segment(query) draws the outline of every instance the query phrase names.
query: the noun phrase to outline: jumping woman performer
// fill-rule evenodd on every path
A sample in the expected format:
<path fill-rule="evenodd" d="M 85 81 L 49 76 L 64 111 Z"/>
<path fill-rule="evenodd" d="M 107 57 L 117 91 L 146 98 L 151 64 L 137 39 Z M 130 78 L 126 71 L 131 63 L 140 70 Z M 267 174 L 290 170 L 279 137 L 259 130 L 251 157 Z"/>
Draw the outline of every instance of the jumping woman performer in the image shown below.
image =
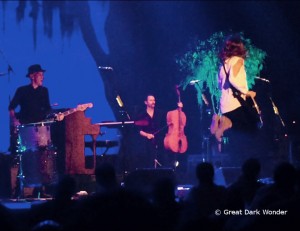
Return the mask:
<path fill-rule="evenodd" d="M 219 55 L 222 64 L 220 67 L 218 79 L 219 87 L 221 91 L 220 108 L 222 115 L 230 119 L 231 123 L 231 127 L 229 136 L 231 154 L 234 160 L 240 160 L 237 164 L 241 164 L 243 160 L 254 153 L 250 153 L 253 145 L 253 135 L 256 130 L 256 124 L 249 118 L 249 114 L 242 105 L 243 101 L 248 97 L 254 98 L 256 96 L 256 92 L 248 90 L 247 78 L 244 63 L 247 56 L 247 52 L 240 34 L 234 34 L 227 38 Z"/>

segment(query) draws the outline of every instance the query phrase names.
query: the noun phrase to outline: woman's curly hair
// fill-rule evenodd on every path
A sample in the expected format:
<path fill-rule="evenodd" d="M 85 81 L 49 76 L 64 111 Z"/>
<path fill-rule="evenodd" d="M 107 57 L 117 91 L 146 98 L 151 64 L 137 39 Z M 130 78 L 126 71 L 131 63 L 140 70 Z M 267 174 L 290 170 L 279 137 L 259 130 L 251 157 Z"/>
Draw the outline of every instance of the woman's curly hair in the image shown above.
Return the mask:
<path fill-rule="evenodd" d="M 235 34 L 228 36 L 227 39 L 226 38 L 224 45 L 219 54 L 220 59 L 224 62 L 226 59 L 235 56 L 237 56 L 242 58 L 245 59 L 247 55 L 247 51 L 245 46 L 243 40 L 242 36 L 239 34 Z"/>

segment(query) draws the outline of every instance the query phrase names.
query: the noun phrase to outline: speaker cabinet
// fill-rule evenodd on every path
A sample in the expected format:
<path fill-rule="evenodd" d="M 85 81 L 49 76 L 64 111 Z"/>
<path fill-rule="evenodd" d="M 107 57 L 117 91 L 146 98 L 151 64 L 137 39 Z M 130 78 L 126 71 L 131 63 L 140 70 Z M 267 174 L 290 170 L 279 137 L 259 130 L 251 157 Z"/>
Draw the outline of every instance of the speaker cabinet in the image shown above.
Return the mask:
<path fill-rule="evenodd" d="M 11 159 L 10 155 L 1 154 L 0 152 L 0 198 L 10 198 L 11 194 L 11 184 L 10 167 Z"/>

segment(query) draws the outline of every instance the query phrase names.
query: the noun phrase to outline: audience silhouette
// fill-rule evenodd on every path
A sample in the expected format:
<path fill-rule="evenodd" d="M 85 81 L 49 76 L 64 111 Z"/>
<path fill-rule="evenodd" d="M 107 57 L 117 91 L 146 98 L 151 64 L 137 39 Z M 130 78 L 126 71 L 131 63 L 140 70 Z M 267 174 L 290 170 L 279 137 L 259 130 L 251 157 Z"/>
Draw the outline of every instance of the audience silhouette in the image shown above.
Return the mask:
<path fill-rule="evenodd" d="M 264 230 L 283 230 L 299 226 L 299 195 L 297 198 L 296 189 L 297 176 L 295 167 L 291 164 L 287 162 L 281 162 L 273 169 L 273 175 L 274 183 L 262 186 L 257 191 L 249 207 L 249 211 L 254 211 L 256 215 L 243 215 L 238 218 L 234 217 L 227 222 L 224 229 L 226 231 L 239 230 L 237 231 Z"/>
<path fill-rule="evenodd" d="M 4 206 L 5 205 L 0 204 L 0 224 L 1 230 L 13 231 L 17 228 L 14 226 L 14 222 L 12 220 L 12 215 L 11 211 Z"/>
<path fill-rule="evenodd" d="M 182 215 L 181 214 L 180 230 L 198 230 L 201 228 L 207 228 L 211 226 L 210 217 L 214 215 L 217 209 L 223 210 L 225 208 L 226 200 L 226 187 L 217 185 L 214 182 L 214 168 L 212 164 L 207 162 L 201 162 L 196 167 L 196 176 L 199 184 L 190 189 L 190 191 L 184 201 Z"/>
<path fill-rule="evenodd" d="M 176 226 L 178 219 L 179 219 L 182 206 L 180 202 L 176 201 L 176 194 L 175 196 L 176 186 L 174 180 L 166 177 L 161 179 L 154 183 L 153 187 L 152 196 L 151 200 L 155 210 L 156 210 L 160 220 L 160 227 L 164 230 L 174 230 Z"/>
<path fill-rule="evenodd" d="M 274 170 L 273 173 L 274 184 L 267 185 L 259 189 L 251 205 L 251 208 L 259 209 L 266 208 L 273 203 L 285 200 L 290 198 L 295 195 L 296 183 L 296 171 L 295 167 L 291 164 L 287 162 L 282 162 L 277 165 Z"/>
<path fill-rule="evenodd" d="M 257 191 L 264 183 L 259 182 L 259 178 L 261 167 L 259 160 L 255 158 L 249 158 L 243 163 L 242 168 L 242 172 L 239 178 L 234 182 L 227 188 L 227 204 L 225 208 L 235 210 L 249 208 L 250 205 Z"/>
<path fill-rule="evenodd" d="M 54 221 L 50 220 L 46 220 L 42 221 L 35 225 L 31 230 L 32 231 L 63 231 L 63 227 L 58 223 Z"/>
<path fill-rule="evenodd" d="M 104 162 L 97 166 L 95 170 L 95 176 L 97 185 L 96 186 L 96 192 L 99 193 L 108 193 L 113 192 L 118 189 L 119 189 L 120 186 L 117 181 L 116 173 L 115 169 L 113 165 L 107 162 Z"/>
<path fill-rule="evenodd" d="M 130 187 L 123 186 L 117 181 L 115 167 L 109 163 L 103 163 L 96 168 L 95 175 L 97 186 L 95 192 L 84 197 L 75 197 L 77 188 L 75 179 L 71 175 L 62 176 L 55 188 L 54 198 L 38 204 L 33 204 L 27 212 L 15 213 L 0 204 L 0 224 L 1 230 L 14 231 L 39 231 L 46 230 L 69 231 L 102 230 L 100 231 L 137 230 L 195 231 L 197 230 L 212 231 L 284 230 L 299 226 L 300 190 L 300 169 L 296 169 L 293 164 L 286 162 L 279 163 L 273 170 L 273 182 L 264 184 L 259 181 L 261 166 L 257 158 L 249 158 L 243 163 L 239 178 L 227 187 L 217 185 L 214 181 L 214 166 L 206 161 L 196 165 L 195 174 L 198 181 L 180 201 L 176 196 L 176 179 L 162 176 L 151 184 L 151 190 L 146 194 L 141 190 L 134 190 Z M 226 215 L 225 211 L 241 212 L 240 215 L 232 214 Z M 259 214 L 251 215 L 246 215 L 246 211 L 255 211 Z"/>
<path fill-rule="evenodd" d="M 29 226 L 31 227 L 35 227 L 40 230 L 48 227 L 55 228 L 50 225 L 56 222 L 59 224 L 64 225 L 68 220 L 71 213 L 73 213 L 73 209 L 77 201 L 72 199 L 76 192 L 76 183 L 75 179 L 71 176 L 65 174 L 59 181 L 56 187 L 53 200 L 50 200 L 40 204 L 33 204 L 30 211 L 30 215 Z M 46 220 L 49 220 L 53 222 L 45 223 L 41 223 Z M 39 223 L 41 227 L 38 226 Z"/>

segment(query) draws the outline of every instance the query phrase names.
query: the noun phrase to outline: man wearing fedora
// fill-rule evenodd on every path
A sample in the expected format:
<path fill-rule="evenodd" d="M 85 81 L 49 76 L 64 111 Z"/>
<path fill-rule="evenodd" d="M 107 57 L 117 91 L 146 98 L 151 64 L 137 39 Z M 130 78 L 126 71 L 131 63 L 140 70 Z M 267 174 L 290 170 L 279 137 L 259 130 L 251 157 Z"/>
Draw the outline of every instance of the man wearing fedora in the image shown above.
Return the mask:
<path fill-rule="evenodd" d="M 9 110 L 11 118 L 15 126 L 19 122 L 23 124 L 39 122 L 45 119 L 47 115 L 51 110 L 48 89 L 43 86 L 44 74 L 45 70 L 38 64 L 33 65 L 29 66 L 27 76 L 30 80 L 30 85 L 22 86 L 17 89 L 15 94 L 9 105 Z M 15 109 L 20 105 L 20 111 L 17 113 L 15 113 Z"/>
<path fill-rule="evenodd" d="M 22 141 L 23 138 L 28 139 L 29 134 L 31 136 L 30 141 L 36 139 L 36 135 L 40 140 L 44 135 L 44 139 L 48 139 L 47 134 L 42 134 L 46 131 L 41 129 L 41 134 L 38 132 L 37 135 L 32 132 L 32 128 L 36 128 L 30 123 L 36 123 L 44 121 L 52 110 L 50 104 L 48 89 L 43 86 L 44 74 L 45 70 L 39 64 L 35 64 L 28 67 L 28 73 L 25 75 L 30 79 L 30 84 L 18 87 L 12 100 L 9 105 L 9 109 L 11 128 L 11 139 L 10 150 L 12 153 L 17 152 L 18 146 L 17 142 L 19 135 Z M 40 147 L 37 143 L 35 148 L 29 147 L 24 143 L 25 147 L 25 151 L 21 149 L 22 155 L 22 166 L 25 178 L 25 181 L 32 179 L 34 187 L 33 196 L 38 198 L 44 191 L 42 185 L 45 186 L 44 176 L 41 169 L 43 169 L 42 163 L 44 158 L 52 154 L 51 150 L 47 147 Z M 31 133 L 24 133 L 24 138 L 17 130 L 18 125 L 22 125 L 22 127 L 30 129 Z M 16 181 L 20 188 L 16 193 L 21 195 L 22 191 L 20 182 Z M 64 117 L 58 118 L 60 116 L 56 115 L 55 116 L 57 120 L 62 120 Z M 16 114 L 15 109 L 19 106 L 19 110 Z M 52 159 L 47 159 L 46 163 L 48 163 Z M 33 130 L 37 132 L 38 130 Z M 55 152 L 52 156 L 54 156 Z"/>

